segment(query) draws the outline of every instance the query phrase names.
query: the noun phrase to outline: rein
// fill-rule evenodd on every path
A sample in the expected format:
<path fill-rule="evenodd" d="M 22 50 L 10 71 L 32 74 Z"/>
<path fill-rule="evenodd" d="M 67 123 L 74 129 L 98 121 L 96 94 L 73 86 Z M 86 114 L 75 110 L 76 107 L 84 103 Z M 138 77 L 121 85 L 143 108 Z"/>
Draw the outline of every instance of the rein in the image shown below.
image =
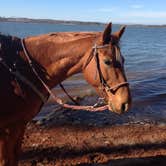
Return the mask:
<path fill-rule="evenodd" d="M 67 108 L 75 110 L 84 110 L 93 112 L 102 111 L 108 109 L 108 105 L 97 107 L 94 106 L 96 105 L 92 106 L 86 106 L 72 105 L 64 103 L 63 103 L 62 99 L 61 99 L 54 94 L 53 93 L 43 80 L 41 79 L 34 67 L 33 64 L 32 60 L 31 60 L 29 55 L 25 47 L 24 40 L 25 39 L 21 39 L 21 43 L 23 50 L 24 53 L 26 57 L 29 64 L 37 78 L 42 84 L 45 89 L 46 89 L 49 94 L 53 99 L 53 100 L 61 106 L 65 108 Z M 65 88 L 62 85 L 62 84 L 59 85 L 64 88 L 61 89 Z M 30 86 L 33 90 L 35 88 L 32 88 L 31 84 Z M 41 97 L 41 96 L 42 95 L 38 96 Z M 40 95 L 40 92 L 39 93 Z"/>

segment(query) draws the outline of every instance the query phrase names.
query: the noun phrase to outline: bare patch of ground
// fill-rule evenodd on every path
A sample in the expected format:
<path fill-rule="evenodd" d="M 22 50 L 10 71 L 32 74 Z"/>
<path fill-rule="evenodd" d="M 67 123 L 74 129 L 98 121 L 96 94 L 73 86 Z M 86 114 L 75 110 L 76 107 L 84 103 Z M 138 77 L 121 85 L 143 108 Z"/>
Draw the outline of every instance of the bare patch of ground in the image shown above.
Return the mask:
<path fill-rule="evenodd" d="M 69 125 L 58 125 L 49 127 L 47 126 L 41 126 L 34 123 L 30 123 L 27 127 L 23 144 L 23 152 L 20 158 L 19 166 L 33 166 L 38 165 L 36 166 L 73 165 L 82 165 L 97 166 L 99 165 L 124 166 L 132 165 L 137 166 L 166 166 L 166 125 L 144 124 L 139 124 L 111 126 L 88 126 L 79 124 Z"/>

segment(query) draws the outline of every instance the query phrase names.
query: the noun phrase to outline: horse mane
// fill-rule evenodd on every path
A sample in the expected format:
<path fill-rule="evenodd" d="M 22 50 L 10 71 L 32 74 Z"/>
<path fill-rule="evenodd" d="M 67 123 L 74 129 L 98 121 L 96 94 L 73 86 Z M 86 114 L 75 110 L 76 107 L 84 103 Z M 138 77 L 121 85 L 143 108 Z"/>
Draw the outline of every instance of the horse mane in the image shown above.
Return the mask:
<path fill-rule="evenodd" d="M 5 35 L 0 33 L 0 57 L 10 63 L 13 63 L 13 60 L 14 62 L 17 58 L 17 52 L 21 50 L 22 50 L 22 48 L 20 42 L 20 38 L 14 37 L 15 36 Z"/>
<path fill-rule="evenodd" d="M 0 50 L 4 49 L 5 47 L 9 47 L 11 44 L 12 38 L 13 37 L 9 35 L 5 35 L 0 33 Z"/>

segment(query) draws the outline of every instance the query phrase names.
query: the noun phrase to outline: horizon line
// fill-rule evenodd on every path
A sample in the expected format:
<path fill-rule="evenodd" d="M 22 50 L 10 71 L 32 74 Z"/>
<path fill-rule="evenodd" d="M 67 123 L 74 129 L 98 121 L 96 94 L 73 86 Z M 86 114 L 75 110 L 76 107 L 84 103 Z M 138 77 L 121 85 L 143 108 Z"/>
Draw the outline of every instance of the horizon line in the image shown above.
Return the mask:
<path fill-rule="evenodd" d="M 45 18 L 41 18 L 23 17 L 11 16 L 5 17 L 7 16 L 0 16 L 0 22 L 2 21 L 1 19 L 26 19 L 30 21 L 30 20 L 47 21 L 45 20 L 52 21 L 60 21 L 78 23 L 76 22 L 81 23 L 86 23 L 99 24 L 103 24 L 103 25 L 108 23 L 109 22 L 98 21 L 94 21 L 90 20 L 92 21 L 86 20 L 88 21 L 84 20 L 75 20 L 61 19 Z M 153 26 L 166 26 L 166 23 L 160 24 L 150 23 L 152 24 L 141 23 L 137 22 L 139 23 L 133 22 L 116 22 L 113 24 L 123 25 L 121 24 L 126 25 L 138 25 Z M 17 22 L 19 22 L 19 20 L 14 20 Z M 9 20 L 5 20 L 9 22 L 11 21 Z M 109 21 L 112 22 L 114 21 Z M 20 21 L 21 23 L 21 20 Z"/>

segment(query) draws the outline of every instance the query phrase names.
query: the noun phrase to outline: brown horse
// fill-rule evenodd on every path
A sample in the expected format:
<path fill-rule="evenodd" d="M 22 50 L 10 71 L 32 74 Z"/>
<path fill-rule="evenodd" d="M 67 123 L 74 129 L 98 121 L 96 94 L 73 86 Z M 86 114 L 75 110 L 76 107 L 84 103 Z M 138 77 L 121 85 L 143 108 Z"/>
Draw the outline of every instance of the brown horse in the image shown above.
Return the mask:
<path fill-rule="evenodd" d="M 75 33 L 77 32 L 65 33 L 55 33 L 25 38 L 24 41 L 24 45 L 27 51 L 35 69 L 40 77 L 50 89 L 52 88 L 67 78 L 76 73 L 83 72 L 85 78 L 96 90 L 99 94 L 104 97 L 108 104 L 110 110 L 118 113 L 122 113 L 128 111 L 131 103 L 131 98 L 128 84 L 127 84 L 123 66 L 124 60 L 123 56 L 121 54 L 119 46 L 119 41 L 124 31 L 124 27 L 117 32 L 111 34 L 111 22 L 103 33 L 99 32 L 83 32 Z M 0 74 L 1 78 L 0 85 L 0 159 L 0 165 L 10 166 L 14 166 L 18 164 L 18 157 L 21 147 L 21 143 L 26 125 L 40 110 L 44 102 L 42 101 L 48 98 L 49 94 L 39 79 L 37 78 L 29 64 L 21 43 L 21 39 L 15 37 L 0 35 Z"/>

